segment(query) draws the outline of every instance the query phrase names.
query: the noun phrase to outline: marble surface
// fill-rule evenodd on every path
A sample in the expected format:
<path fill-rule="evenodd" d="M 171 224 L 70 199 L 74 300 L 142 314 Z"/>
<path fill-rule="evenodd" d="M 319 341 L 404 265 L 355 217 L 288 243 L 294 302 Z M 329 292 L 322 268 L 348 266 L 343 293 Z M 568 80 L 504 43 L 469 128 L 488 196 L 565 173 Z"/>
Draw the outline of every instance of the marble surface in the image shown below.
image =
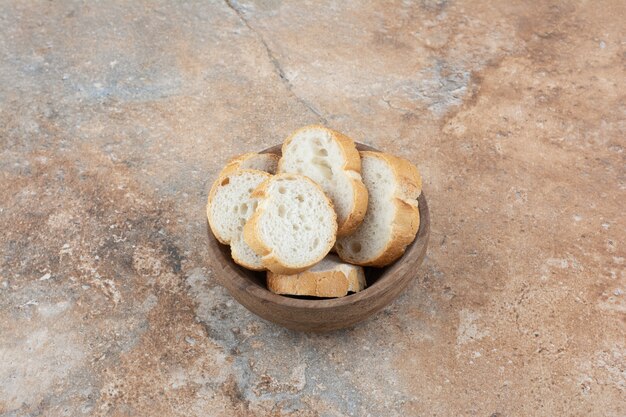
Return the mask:
<path fill-rule="evenodd" d="M 332 2 L 275 0 L 163 2 L 143 1 L 6 1 L 0 7 L 0 416 L 532 416 L 626 416 L 626 176 L 625 1 L 590 1 L 503 2 L 451 0 Z M 361 141 L 411 159 L 422 171 L 432 217 L 431 247 L 413 285 L 390 307 L 353 329 L 322 335 L 294 333 L 259 319 L 237 304 L 217 283 L 208 254 L 204 203 L 213 177 L 230 156 L 280 143 L 292 129 L 320 121 Z"/>

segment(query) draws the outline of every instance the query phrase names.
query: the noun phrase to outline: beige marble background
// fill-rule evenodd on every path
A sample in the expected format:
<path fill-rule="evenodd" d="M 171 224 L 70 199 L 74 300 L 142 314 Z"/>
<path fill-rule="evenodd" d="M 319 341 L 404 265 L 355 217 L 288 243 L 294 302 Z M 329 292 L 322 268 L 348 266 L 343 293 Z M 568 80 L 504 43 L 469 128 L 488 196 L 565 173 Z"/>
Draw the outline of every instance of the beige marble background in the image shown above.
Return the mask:
<path fill-rule="evenodd" d="M 625 270 L 626 190 L 626 4 L 622 1 L 318 1 L 4 1 L 0 3 L 0 416 L 546 416 L 626 416 L 626 274 Z M 432 214 L 431 248 L 414 284 L 390 307 L 355 328 L 322 336 L 291 332 L 259 319 L 242 308 L 217 284 L 208 252 L 204 204 L 211 181 L 229 156 L 279 143 L 293 129 L 312 122 L 322 122 L 361 141 L 411 159 L 420 167 Z"/>

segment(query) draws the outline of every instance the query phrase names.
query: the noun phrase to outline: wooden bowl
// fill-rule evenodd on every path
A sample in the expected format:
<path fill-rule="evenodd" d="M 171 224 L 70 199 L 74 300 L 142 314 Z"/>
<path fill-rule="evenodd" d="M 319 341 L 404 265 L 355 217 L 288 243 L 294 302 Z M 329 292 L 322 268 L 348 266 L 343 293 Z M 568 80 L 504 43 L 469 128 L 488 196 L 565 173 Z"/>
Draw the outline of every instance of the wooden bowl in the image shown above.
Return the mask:
<path fill-rule="evenodd" d="M 236 264 L 231 258 L 229 246 L 220 244 L 209 230 L 210 250 L 213 258 L 214 272 L 219 281 L 239 303 L 252 312 L 265 319 L 291 329 L 300 331 L 323 332 L 348 327 L 365 319 L 391 303 L 407 286 L 409 282 L 417 276 L 417 271 L 425 256 L 430 232 L 430 217 L 426 199 L 423 193 L 419 196 L 420 225 L 416 238 L 406 249 L 404 255 L 392 264 L 382 268 L 365 268 L 367 287 L 363 291 L 340 298 L 324 299 L 282 296 L 271 292 L 266 288 L 265 272 L 250 271 Z M 280 154 L 282 148 L 278 145 L 261 152 Z M 358 150 L 377 150 L 369 146 L 357 143 Z"/>

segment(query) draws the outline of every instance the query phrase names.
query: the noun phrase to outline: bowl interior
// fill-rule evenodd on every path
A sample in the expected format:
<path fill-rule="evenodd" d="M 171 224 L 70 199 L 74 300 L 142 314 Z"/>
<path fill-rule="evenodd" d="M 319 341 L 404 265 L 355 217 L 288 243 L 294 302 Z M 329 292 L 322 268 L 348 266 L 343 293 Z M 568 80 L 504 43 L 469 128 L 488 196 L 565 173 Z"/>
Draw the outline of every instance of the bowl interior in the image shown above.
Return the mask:
<path fill-rule="evenodd" d="M 385 287 L 392 284 L 386 281 L 397 279 L 398 275 L 393 271 L 399 269 L 402 263 L 412 263 L 411 267 L 417 267 L 424 256 L 429 234 L 429 213 L 425 198 L 423 194 L 419 196 L 420 226 L 416 238 L 406 249 L 405 254 L 393 263 L 382 268 L 364 267 L 367 286 L 363 291 L 338 298 L 327 298 L 279 295 L 269 291 L 266 286 L 266 271 L 251 271 L 237 264 L 232 260 L 229 246 L 219 243 L 212 234 L 209 227 L 208 233 L 210 238 L 214 243 L 227 266 L 228 270 L 234 272 L 233 276 L 223 278 L 237 281 L 237 287 L 245 290 L 255 297 L 262 299 L 270 303 L 283 305 L 289 307 L 331 308 L 341 304 L 348 304 L 357 300 L 380 296 L 385 291 Z M 277 145 L 261 151 L 261 153 L 270 153 L 281 154 L 281 146 Z M 360 151 L 364 150 L 377 151 L 376 149 L 364 144 L 356 143 L 356 147 Z M 382 285 L 383 281 L 388 283 Z"/>

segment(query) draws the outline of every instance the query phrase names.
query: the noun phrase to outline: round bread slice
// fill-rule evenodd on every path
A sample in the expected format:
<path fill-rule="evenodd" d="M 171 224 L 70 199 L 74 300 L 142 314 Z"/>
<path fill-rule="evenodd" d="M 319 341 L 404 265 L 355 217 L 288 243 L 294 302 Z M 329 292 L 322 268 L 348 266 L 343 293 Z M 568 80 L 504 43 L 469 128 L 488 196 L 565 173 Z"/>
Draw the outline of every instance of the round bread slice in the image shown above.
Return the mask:
<path fill-rule="evenodd" d="M 379 267 L 387 265 L 399 258 L 414 239 L 419 228 L 420 221 L 417 197 L 421 194 L 422 180 L 417 168 L 409 161 L 385 153 L 361 151 L 363 180 L 369 192 L 369 199 L 367 211 L 364 220 L 353 234 L 338 239 L 335 248 L 341 259 L 354 264 Z"/>
<path fill-rule="evenodd" d="M 274 174 L 276 173 L 277 166 L 279 158 L 278 155 L 267 153 L 247 153 L 238 156 L 230 160 L 222 170 L 218 176 L 221 177 L 229 174 L 241 169 L 252 169 Z"/>
<path fill-rule="evenodd" d="M 336 215 L 331 203 L 318 185 L 305 176 L 294 174 L 280 174 L 266 179 L 251 195 L 258 200 L 258 207 L 243 229 L 245 242 L 262 258 L 263 265 L 273 272 L 283 274 L 292 274 L 303 271 L 318 262 L 326 256 L 335 243 L 337 230 Z"/>
<path fill-rule="evenodd" d="M 363 267 L 342 262 L 336 255 L 328 255 L 324 259 L 307 270 L 293 275 L 276 274 L 270 271 L 267 272 L 267 285 L 269 290 L 277 294 L 322 297 L 344 297 L 350 292 L 356 292 L 364 290 L 366 283 Z"/>
<path fill-rule="evenodd" d="M 231 245 L 231 253 L 235 262 L 247 268 L 255 270 L 264 270 L 261 259 L 245 242 L 241 237 L 245 223 L 252 215 L 257 205 L 257 200 L 251 196 L 254 189 L 271 175 L 262 171 L 246 169 L 241 169 L 219 177 L 213 184 L 209 194 L 207 208 L 207 216 L 211 230 L 217 239 L 222 243 Z"/>
<path fill-rule="evenodd" d="M 354 142 L 347 136 L 322 126 L 314 125 L 299 129 L 286 139 L 282 146 L 282 156 L 279 162 L 278 173 L 296 173 L 307 176 L 317 183 L 331 200 L 337 214 L 338 228 L 337 236 L 348 235 L 356 229 L 364 217 L 367 207 L 368 192 L 361 179 L 361 161 Z"/>

